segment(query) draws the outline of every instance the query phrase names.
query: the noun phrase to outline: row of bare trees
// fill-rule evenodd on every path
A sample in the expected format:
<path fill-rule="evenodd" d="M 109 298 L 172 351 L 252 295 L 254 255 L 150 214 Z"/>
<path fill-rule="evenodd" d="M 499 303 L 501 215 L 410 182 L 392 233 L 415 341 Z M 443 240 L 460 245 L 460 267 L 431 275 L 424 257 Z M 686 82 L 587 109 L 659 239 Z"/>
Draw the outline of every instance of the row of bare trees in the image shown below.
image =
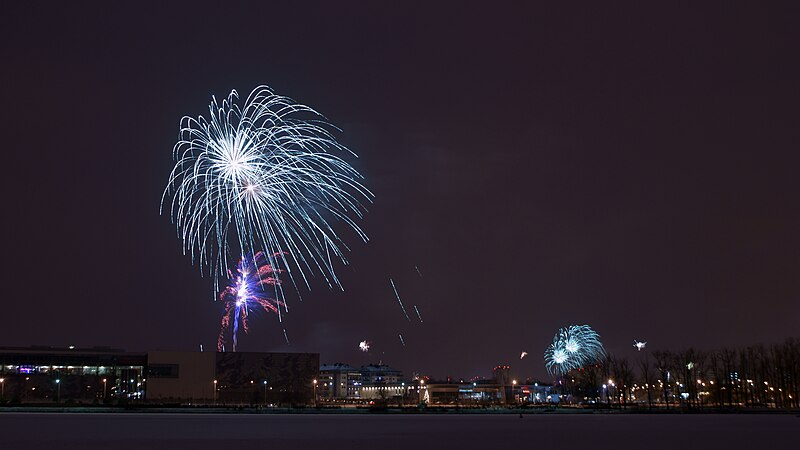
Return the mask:
<path fill-rule="evenodd" d="M 781 343 L 767 346 L 759 345 L 740 348 L 728 348 L 707 352 L 691 348 L 681 351 L 641 351 L 632 358 L 609 356 L 601 363 L 572 372 L 563 379 L 565 389 L 575 401 L 603 404 L 613 407 L 624 408 L 632 404 L 654 408 L 708 408 L 757 407 L 800 408 L 800 340 L 791 338 Z"/>

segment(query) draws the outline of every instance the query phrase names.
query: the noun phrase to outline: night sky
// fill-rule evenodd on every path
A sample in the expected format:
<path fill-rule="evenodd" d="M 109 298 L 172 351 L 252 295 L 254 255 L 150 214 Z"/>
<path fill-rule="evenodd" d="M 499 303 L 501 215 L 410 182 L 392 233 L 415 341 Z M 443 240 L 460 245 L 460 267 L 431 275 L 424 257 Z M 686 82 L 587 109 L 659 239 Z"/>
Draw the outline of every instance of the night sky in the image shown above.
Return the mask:
<path fill-rule="evenodd" d="M 221 314 L 211 283 L 183 253 L 173 224 L 158 212 L 181 116 L 205 114 L 212 95 L 224 97 L 234 88 L 244 95 L 261 83 L 315 108 L 343 130 L 336 137 L 361 157 L 351 160 L 376 196 L 362 225 L 371 240 L 366 245 L 344 227 L 340 233 L 351 247 L 350 266 L 338 267 L 346 291 L 331 291 L 319 276 L 310 290 L 288 296 L 290 311 L 283 325 L 267 315 L 251 322 L 252 333 L 239 339 L 242 351 L 319 351 L 323 362 L 383 363 L 440 377 L 490 376 L 493 365 L 510 362 L 518 375 L 546 376 L 541 355 L 559 326 L 590 323 L 613 354 L 632 355 L 634 338 L 648 341 L 648 349 L 714 348 L 778 341 L 798 333 L 800 286 L 800 117 L 798 5 L 721 2 L 703 4 L 532 5 L 491 2 L 446 5 L 325 2 L 218 2 L 91 4 L 14 2 L 0 11 L 0 83 L 2 87 L 3 301 L 0 345 L 103 345 L 135 350 L 214 348 Z M 418 305 L 425 323 L 406 321 L 389 286 L 392 277 L 408 310 Z M 363 355 L 356 347 L 363 338 L 372 342 L 372 352 Z"/>

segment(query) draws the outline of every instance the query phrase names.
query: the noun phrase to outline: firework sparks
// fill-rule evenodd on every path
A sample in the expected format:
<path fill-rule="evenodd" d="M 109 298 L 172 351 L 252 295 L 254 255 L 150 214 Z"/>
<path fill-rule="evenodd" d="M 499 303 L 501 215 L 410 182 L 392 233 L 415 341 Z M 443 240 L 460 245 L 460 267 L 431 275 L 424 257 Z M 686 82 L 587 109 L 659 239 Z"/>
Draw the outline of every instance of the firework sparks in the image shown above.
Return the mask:
<path fill-rule="evenodd" d="M 422 320 L 421 315 L 419 311 L 419 310 L 416 305 L 413 305 L 416 313 L 421 324 L 422 322 L 423 324 L 423 318 Z"/>
<path fill-rule="evenodd" d="M 370 348 L 370 343 L 366 340 L 359 342 L 358 348 L 363 352 L 368 352 Z"/>
<path fill-rule="evenodd" d="M 398 335 L 401 342 L 404 347 L 406 346 L 404 345 L 406 345 L 403 337 L 402 334 L 400 334 Z"/>
<path fill-rule="evenodd" d="M 290 345 L 290 341 L 289 340 L 288 335 L 285 328 L 283 330 L 283 334 L 285 338 L 287 345 Z"/>
<path fill-rule="evenodd" d="M 647 343 L 646 341 L 640 341 L 634 340 L 634 342 L 633 346 L 639 351 L 643 350 L 645 347 Z"/>
<path fill-rule="evenodd" d="M 414 267 L 420 278 L 423 278 L 423 276 L 420 270 L 419 270 L 418 266 L 415 265 Z"/>
<path fill-rule="evenodd" d="M 343 222 L 365 241 L 367 237 L 355 222 L 363 216 L 362 201 L 371 201 L 372 193 L 361 184 L 362 176 L 348 163 L 333 153 L 350 151 L 334 139 L 332 132 L 335 128 L 313 109 L 276 94 L 268 86 L 259 86 L 253 90 L 241 106 L 235 89 L 220 105 L 214 96 L 209 107 L 209 117 L 184 117 L 181 121 L 178 141 L 174 148 L 175 165 L 161 199 L 161 211 L 169 210 L 184 249 L 204 272 L 205 266 L 215 279 L 227 272 L 229 254 L 244 255 L 264 251 L 270 266 L 287 271 L 293 282 L 297 273 L 309 288 L 308 275 L 319 272 L 330 286 L 342 287 L 334 271 L 334 259 L 347 264 L 343 251 L 348 249 L 333 229 L 332 222 Z M 286 255 L 291 255 L 295 272 L 291 271 Z"/>
<path fill-rule="evenodd" d="M 605 351 L 599 339 L 599 335 L 587 325 L 577 326 L 573 325 L 568 327 L 559 329 L 545 352 L 545 363 L 549 373 L 564 374 L 571 370 L 580 368 L 597 361 L 605 355 Z"/>
<path fill-rule="evenodd" d="M 528 355 L 528 352 L 522 351 L 524 352 L 521 352 L 520 356 L 520 360 L 521 360 L 526 356 Z"/>
<path fill-rule="evenodd" d="M 248 332 L 248 322 L 249 316 L 255 308 L 270 312 L 279 312 L 280 302 L 274 299 L 269 293 L 275 294 L 280 283 L 277 274 L 281 273 L 268 263 L 264 253 L 259 252 L 252 256 L 245 256 L 240 260 L 235 272 L 231 272 L 228 285 L 220 292 L 220 299 L 223 303 L 224 309 L 217 347 L 219 351 L 223 351 L 226 336 L 230 330 L 232 341 L 232 350 L 236 351 L 238 343 L 238 335 L 240 324 L 245 334 Z"/>
<path fill-rule="evenodd" d="M 400 297 L 398 292 L 392 279 L 390 277 L 390 282 L 395 295 L 398 302 L 402 310 L 402 311 L 409 322 L 411 321 L 409 315 L 408 315 Z"/>

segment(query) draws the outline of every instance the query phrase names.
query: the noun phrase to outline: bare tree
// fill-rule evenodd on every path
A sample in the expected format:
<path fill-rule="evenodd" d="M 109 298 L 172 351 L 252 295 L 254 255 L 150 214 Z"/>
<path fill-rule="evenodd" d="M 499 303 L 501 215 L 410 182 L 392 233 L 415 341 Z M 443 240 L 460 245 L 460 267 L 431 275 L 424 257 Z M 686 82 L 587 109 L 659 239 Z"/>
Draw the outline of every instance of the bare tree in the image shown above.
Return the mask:
<path fill-rule="evenodd" d="M 670 372 L 673 356 L 669 351 L 655 351 L 653 354 L 655 361 L 656 368 L 659 372 L 660 376 L 660 382 L 662 389 L 664 401 L 667 409 L 669 409 L 670 401 L 670 385 L 671 381 Z"/>
<path fill-rule="evenodd" d="M 640 378 L 645 387 L 647 393 L 648 409 L 652 411 L 653 402 L 652 394 L 656 378 L 650 358 L 648 353 L 646 351 L 643 356 L 639 361 L 639 366 L 641 378 Z"/>

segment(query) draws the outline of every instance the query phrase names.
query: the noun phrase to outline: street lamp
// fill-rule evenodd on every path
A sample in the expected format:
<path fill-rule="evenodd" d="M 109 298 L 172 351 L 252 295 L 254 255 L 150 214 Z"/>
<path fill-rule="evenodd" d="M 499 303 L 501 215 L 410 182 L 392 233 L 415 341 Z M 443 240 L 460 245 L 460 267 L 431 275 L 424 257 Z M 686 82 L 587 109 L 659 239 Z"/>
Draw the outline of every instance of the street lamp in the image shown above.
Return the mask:
<path fill-rule="evenodd" d="M 267 384 L 268 384 L 267 380 L 265 380 L 263 381 L 264 391 L 264 404 L 266 407 L 267 401 Z"/>
<path fill-rule="evenodd" d="M 517 380 L 512 380 L 512 397 L 514 398 L 514 402 L 517 403 L 517 398 L 515 393 L 517 382 Z"/>
<path fill-rule="evenodd" d="M 5 379 L 4 378 L 0 378 L 0 398 L 4 398 L 4 383 Z"/>
<path fill-rule="evenodd" d="M 213 380 L 213 404 L 216 405 L 217 388 L 218 380 Z"/>
<path fill-rule="evenodd" d="M 60 400 L 60 379 L 56 379 L 55 382 L 57 385 L 57 391 L 58 395 L 57 396 L 57 400 L 55 401 L 59 402 Z"/>
<path fill-rule="evenodd" d="M 317 404 L 317 397 L 316 390 L 318 382 L 317 379 L 315 379 L 313 380 L 314 396 L 314 405 L 316 408 Z"/>
<path fill-rule="evenodd" d="M 104 385 L 104 392 L 103 399 L 105 400 L 107 396 L 107 379 L 105 378 L 104 377 L 102 381 Z"/>

